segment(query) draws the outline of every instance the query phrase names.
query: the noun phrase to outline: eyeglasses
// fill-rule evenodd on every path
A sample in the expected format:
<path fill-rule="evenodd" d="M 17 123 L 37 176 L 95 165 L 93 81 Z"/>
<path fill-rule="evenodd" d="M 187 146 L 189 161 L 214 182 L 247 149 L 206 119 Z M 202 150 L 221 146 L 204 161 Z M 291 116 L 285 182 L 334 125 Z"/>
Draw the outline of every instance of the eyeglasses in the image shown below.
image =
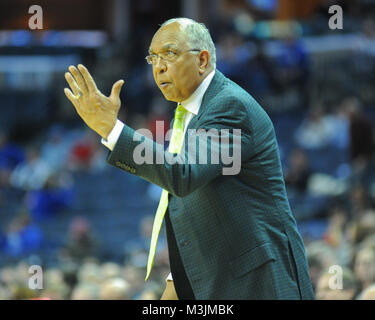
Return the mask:
<path fill-rule="evenodd" d="M 166 51 L 159 54 L 156 54 L 154 53 L 147 56 L 145 58 L 148 64 L 153 65 L 157 63 L 158 57 L 162 58 L 160 59 L 162 60 L 169 63 L 173 63 L 178 59 L 179 55 L 183 53 L 195 51 L 195 52 L 199 52 L 202 50 L 198 49 L 188 49 L 190 50 L 183 51 L 179 53 L 175 52 L 176 51 L 170 50 Z"/>

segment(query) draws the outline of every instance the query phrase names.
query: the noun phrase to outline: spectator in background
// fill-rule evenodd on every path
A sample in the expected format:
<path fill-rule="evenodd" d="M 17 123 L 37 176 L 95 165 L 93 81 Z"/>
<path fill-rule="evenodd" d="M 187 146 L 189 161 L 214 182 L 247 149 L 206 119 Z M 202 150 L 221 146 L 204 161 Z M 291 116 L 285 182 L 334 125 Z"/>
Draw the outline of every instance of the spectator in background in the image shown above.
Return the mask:
<path fill-rule="evenodd" d="M 333 273 L 323 272 L 319 278 L 316 291 L 316 300 L 353 300 L 357 290 L 357 282 L 353 273 L 350 269 L 344 267 L 342 270 L 342 283 L 336 278 L 340 275 Z"/>
<path fill-rule="evenodd" d="M 340 104 L 338 107 L 334 109 L 332 114 L 326 114 L 325 118 L 328 125 L 331 129 L 330 143 L 333 147 L 345 150 L 349 149 L 350 141 L 350 128 L 349 118 L 347 114 Z"/>
<path fill-rule="evenodd" d="M 322 148 L 328 145 L 331 140 L 332 133 L 332 129 L 329 122 L 327 120 L 324 107 L 321 103 L 315 103 L 310 109 L 308 115 L 296 131 L 294 137 L 298 145 L 303 148 L 308 149 L 315 149 Z"/>
<path fill-rule="evenodd" d="M 74 289 L 78 282 L 78 277 L 77 272 L 78 274 L 79 267 L 78 263 L 76 263 L 70 260 L 65 260 L 61 259 L 59 264 L 63 277 L 64 282 L 67 286 L 68 293 L 66 294 L 70 297 Z"/>
<path fill-rule="evenodd" d="M 329 211 L 329 221 L 327 229 L 324 235 L 324 237 L 325 241 L 333 247 L 337 247 L 340 243 L 342 243 L 344 235 L 344 226 L 347 220 L 347 215 L 346 211 L 342 208 L 338 206 L 336 206 Z"/>
<path fill-rule="evenodd" d="M 25 160 L 25 155 L 23 149 L 15 144 L 10 142 L 6 133 L 0 131 L 0 188 L 3 186 L 7 186 L 9 181 L 9 177 L 11 172 L 14 168 Z"/>
<path fill-rule="evenodd" d="M 0 300 L 11 300 L 11 293 L 9 289 L 5 286 L 4 285 L 0 285 Z"/>
<path fill-rule="evenodd" d="M 47 297 L 53 300 L 64 300 L 69 298 L 69 289 L 68 285 L 64 282 L 64 276 L 62 271 L 56 268 L 53 268 L 45 270 L 44 274 L 43 293 L 43 297 Z"/>
<path fill-rule="evenodd" d="M 89 170 L 93 168 L 99 169 L 102 167 L 101 164 L 105 163 L 104 159 L 100 160 L 102 154 L 104 154 L 102 149 L 96 138 L 91 131 L 86 130 L 82 137 L 72 144 L 68 158 L 68 169 L 75 171 L 83 170 L 81 171 Z"/>
<path fill-rule="evenodd" d="M 320 241 L 314 241 L 310 243 L 306 246 L 306 250 L 307 256 L 309 263 L 313 268 L 309 270 L 312 284 L 316 290 L 318 282 L 320 276 L 322 272 L 328 271 L 331 266 L 337 264 L 337 260 L 336 253 L 332 247 L 323 241 L 319 240 Z"/>
<path fill-rule="evenodd" d="M 363 185 L 359 183 L 355 183 L 351 188 L 349 192 L 349 207 L 351 215 L 355 222 L 359 221 L 358 220 L 363 214 L 366 210 L 370 208 L 370 201 L 368 191 Z"/>
<path fill-rule="evenodd" d="M 27 190 L 34 190 L 41 189 L 45 184 L 52 172 L 50 167 L 40 156 L 39 152 L 36 147 L 32 146 L 33 147 L 29 147 L 27 151 L 26 162 L 19 163 L 13 171 L 10 177 L 10 182 L 13 187 L 22 189 Z"/>
<path fill-rule="evenodd" d="M 316 289 L 319 277 L 321 272 L 323 268 L 323 263 L 317 256 L 311 255 L 309 257 L 308 255 L 309 273 L 310 277 L 314 291 L 316 294 Z"/>
<path fill-rule="evenodd" d="M 99 296 L 100 300 L 128 300 L 130 297 L 130 287 L 129 285 L 124 279 L 120 278 L 112 278 L 104 281 L 101 286 Z"/>
<path fill-rule="evenodd" d="M 139 295 L 134 298 L 137 300 L 158 300 L 159 298 L 162 294 L 162 287 L 155 282 L 152 281 L 152 282 L 147 283 L 145 287 L 140 293 Z"/>
<path fill-rule="evenodd" d="M 261 41 L 256 41 L 253 50 L 254 54 L 249 57 L 244 61 L 242 69 L 247 71 L 245 74 L 243 71 L 241 82 L 244 87 L 250 92 L 254 92 L 255 96 L 262 97 L 270 93 L 280 90 L 280 86 L 278 81 L 275 75 L 275 67 L 273 63 L 267 56 L 265 52 L 264 43 Z M 251 46 L 243 46 L 243 50 L 247 50 L 249 51 L 248 55 L 250 55 Z M 248 76 L 250 73 L 251 77 Z"/>
<path fill-rule="evenodd" d="M 244 54 L 244 50 L 239 49 L 244 45 L 244 41 L 241 36 L 237 33 L 232 31 L 224 34 L 217 45 L 217 68 L 219 69 L 227 76 L 232 80 L 239 83 L 239 84 L 243 84 L 243 79 L 242 79 L 244 75 L 243 64 L 249 58 L 249 54 Z M 248 74 L 246 72 L 246 77 Z"/>
<path fill-rule="evenodd" d="M 375 281 L 375 245 L 371 246 L 360 246 L 355 256 L 354 263 L 354 272 L 359 281 L 360 285 L 360 289 L 363 290 L 371 286 Z"/>
<path fill-rule="evenodd" d="M 43 241 L 43 234 L 41 229 L 34 223 L 32 221 L 29 213 L 22 211 L 16 215 L 10 223 L 8 227 L 6 232 L 5 239 L 4 252 L 11 256 L 21 256 L 28 253 L 38 250 L 42 247 Z"/>
<path fill-rule="evenodd" d="M 65 164 L 67 160 L 70 145 L 69 141 L 64 140 L 65 131 L 63 127 L 59 125 L 53 125 L 50 129 L 47 135 L 46 141 L 44 143 L 41 149 L 41 156 L 44 160 L 48 164 L 54 172 L 61 170 Z"/>
<path fill-rule="evenodd" d="M 365 115 L 361 109 L 360 103 L 358 99 L 354 97 L 350 97 L 343 100 L 342 104 L 342 108 L 346 111 L 350 120 L 350 145 L 351 159 L 355 170 L 361 170 L 366 168 L 371 160 L 375 150 L 374 133 L 374 125 L 370 119 Z"/>
<path fill-rule="evenodd" d="M 353 241 L 354 245 L 360 244 L 361 243 L 365 240 L 369 238 L 370 236 L 375 234 L 375 212 L 372 210 L 367 210 L 365 211 L 364 211 L 359 215 L 353 219 L 352 223 Z"/>
<path fill-rule="evenodd" d="M 309 168 L 309 164 L 307 156 L 303 150 L 296 148 L 291 152 L 289 162 L 289 167 L 286 171 L 285 176 L 285 182 L 287 186 L 292 188 L 300 192 L 306 192 L 308 180 L 311 174 Z"/>
<path fill-rule="evenodd" d="M 98 300 L 99 298 L 100 287 L 98 284 L 90 283 L 79 283 L 74 289 L 71 296 L 71 300 Z"/>
<path fill-rule="evenodd" d="M 98 253 L 98 244 L 95 238 L 92 233 L 90 222 L 86 218 L 82 217 L 75 217 L 70 224 L 68 238 L 66 243 L 61 250 L 63 257 L 78 263 L 80 263 L 89 257 L 96 256 Z"/>
<path fill-rule="evenodd" d="M 316 103 L 312 104 L 307 116 L 295 133 L 294 138 L 299 146 L 306 149 L 319 149 L 328 146 L 344 150 L 348 148 L 350 140 L 349 127 L 349 117 L 341 105 L 335 109 L 333 113 L 326 112 L 325 107 L 320 101 Z"/>
<path fill-rule="evenodd" d="M 290 89 L 292 87 L 297 88 L 302 95 L 302 97 L 306 95 L 305 92 L 309 74 L 309 61 L 307 52 L 303 44 L 298 38 L 298 30 L 291 26 L 289 30 L 279 44 L 279 48 L 280 52 L 277 58 L 277 71 L 279 82 L 282 87 Z"/>
<path fill-rule="evenodd" d="M 129 91 L 126 96 L 127 104 L 127 108 L 132 113 L 137 113 L 145 115 L 149 112 L 149 108 L 152 102 L 153 97 L 155 97 L 155 89 L 152 85 L 152 76 L 149 69 L 145 68 L 143 62 L 140 66 L 139 64 L 130 69 L 127 77 L 128 81 L 127 82 Z M 113 77 L 113 73 L 111 76 Z"/>
<path fill-rule="evenodd" d="M 102 275 L 103 280 L 107 280 L 113 278 L 117 278 L 122 276 L 121 268 L 117 263 L 111 262 L 106 262 L 101 265 L 101 269 Z"/>
<path fill-rule="evenodd" d="M 86 257 L 82 262 L 78 271 L 78 279 L 79 283 L 92 283 L 99 284 L 102 280 L 103 276 L 102 275 L 102 269 L 101 271 L 99 260 L 94 257 Z"/>
<path fill-rule="evenodd" d="M 59 173 L 49 176 L 44 185 L 41 189 L 31 190 L 26 194 L 26 204 L 32 216 L 36 220 L 43 219 L 54 216 L 63 210 L 69 208 L 72 203 L 74 195 L 74 189 L 69 177 Z"/>
<path fill-rule="evenodd" d="M 278 0 L 246 0 L 247 5 L 257 16 L 262 18 L 263 19 L 270 19 L 274 18 L 277 14 L 278 6 Z"/>
<path fill-rule="evenodd" d="M 334 249 L 337 259 L 337 264 L 346 266 L 351 264 L 353 256 L 353 247 L 352 236 L 351 231 L 352 231 L 349 218 L 348 210 L 340 204 L 341 205 L 336 205 L 331 209 L 329 210 L 328 215 L 329 216 L 327 228 L 323 236 L 324 241 Z"/>
<path fill-rule="evenodd" d="M 365 53 L 371 56 L 375 56 L 375 50 L 374 46 L 375 38 L 375 20 L 370 18 L 369 18 L 365 20 L 364 21 L 362 25 L 361 35 L 359 39 L 358 40 L 358 49 L 360 53 Z"/>
<path fill-rule="evenodd" d="M 145 285 L 144 278 L 144 267 L 140 268 L 130 263 L 126 263 L 123 268 L 123 272 L 124 278 L 130 286 L 130 290 L 132 294 L 132 298 L 134 298 L 141 292 Z M 159 299 L 160 295 L 156 298 Z M 165 281 L 164 278 L 163 281 Z"/>
<path fill-rule="evenodd" d="M 375 284 L 373 284 L 361 292 L 359 296 L 358 295 L 358 300 L 375 300 Z"/>
<path fill-rule="evenodd" d="M 154 216 L 150 215 L 145 215 L 141 220 L 139 226 L 139 236 L 136 240 L 127 242 L 125 248 L 125 253 L 128 260 L 132 265 L 137 266 L 144 266 L 144 261 L 147 261 L 147 255 L 151 238 L 154 218 Z M 166 239 L 162 238 L 158 240 L 157 253 L 159 257 L 160 255 L 159 263 L 164 264 L 164 263 L 169 264 L 168 259 L 168 253 Z M 159 192 L 159 198 L 161 193 Z"/>

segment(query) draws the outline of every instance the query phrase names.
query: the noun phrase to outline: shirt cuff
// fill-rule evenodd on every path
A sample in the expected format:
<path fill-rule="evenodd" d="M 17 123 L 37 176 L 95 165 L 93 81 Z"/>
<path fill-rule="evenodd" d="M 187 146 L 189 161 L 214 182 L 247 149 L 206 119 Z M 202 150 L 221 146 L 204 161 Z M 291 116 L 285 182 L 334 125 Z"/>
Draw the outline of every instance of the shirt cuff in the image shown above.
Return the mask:
<path fill-rule="evenodd" d="M 110 133 L 107 140 L 106 141 L 103 137 L 100 142 L 112 151 L 114 148 L 121 133 L 123 129 L 124 125 L 120 120 L 117 120 L 115 125 L 111 132 Z"/>
<path fill-rule="evenodd" d="M 166 279 L 166 281 L 173 281 L 172 275 L 173 274 L 169 273 Z"/>

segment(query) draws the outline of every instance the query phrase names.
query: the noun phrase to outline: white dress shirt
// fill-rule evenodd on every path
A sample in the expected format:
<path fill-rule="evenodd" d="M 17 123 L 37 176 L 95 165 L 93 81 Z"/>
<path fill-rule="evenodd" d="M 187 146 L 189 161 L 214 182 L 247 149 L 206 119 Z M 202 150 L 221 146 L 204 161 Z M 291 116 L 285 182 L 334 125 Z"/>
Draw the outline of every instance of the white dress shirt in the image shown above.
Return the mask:
<path fill-rule="evenodd" d="M 215 69 L 209 73 L 199 86 L 190 97 L 179 103 L 188 111 L 184 121 L 184 134 L 185 136 L 188 125 L 193 117 L 198 114 L 201 104 L 203 97 L 213 78 L 215 74 Z M 117 120 L 115 126 L 109 135 L 107 140 L 101 139 L 102 144 L 103 144 L 112 151 L 122 131 L 124 124 L 119 120 Z M 170 272 L 166 280 L 173 280 Z"/>

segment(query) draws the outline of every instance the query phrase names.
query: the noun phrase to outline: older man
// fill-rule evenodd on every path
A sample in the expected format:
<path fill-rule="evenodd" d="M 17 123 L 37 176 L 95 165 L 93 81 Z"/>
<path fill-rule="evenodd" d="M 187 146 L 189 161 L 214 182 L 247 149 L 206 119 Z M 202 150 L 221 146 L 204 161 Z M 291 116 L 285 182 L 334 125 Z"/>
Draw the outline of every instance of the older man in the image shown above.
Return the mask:
<path fill-rule="evenodd" d="M 288 203 L 273 126 L 267 114 L 250 95 L 216 69 L 215 47 L 208 31 L 204 25 L 186 18 L 170 19 L 163 24 L 153 37 L 146 60 L 152 67 L 155 81 L 166 99 L 177 103 L 170 145 L 167 151 L 151 140 L 141 135 L 116 119 L 120 105 L 119 93 L 123 84 L 122 80 L 115 82 L 110 97 L 102 96 L 85 66 L 70 67 L 66 77 L 72 91 L 65 89 L 65 93 L 85 122 L 103 138 L 102 142 L 111 150 L 107 160 L 111 164 L 163 187 L 163 191 L 155 219 L 146 278 L 150 273 L 154 259 L 155 248 L 162 221 L 166 226 L 171 271 L 163 298 L 196 299 L 313 299 L 313 295 L 303 243 L 298 231 Z M 228 174 L 228 163 L 224 157 L 226 150 L 233 154 L 233 160 L 240 160 L 240 168 Z M 140 162 L 136 155 L 141 144 L 146 154 L 151 154 L 153 161 Z M 192 150 L 197 150 L 204 145 L 205 153 L 198 158 Z"/>

